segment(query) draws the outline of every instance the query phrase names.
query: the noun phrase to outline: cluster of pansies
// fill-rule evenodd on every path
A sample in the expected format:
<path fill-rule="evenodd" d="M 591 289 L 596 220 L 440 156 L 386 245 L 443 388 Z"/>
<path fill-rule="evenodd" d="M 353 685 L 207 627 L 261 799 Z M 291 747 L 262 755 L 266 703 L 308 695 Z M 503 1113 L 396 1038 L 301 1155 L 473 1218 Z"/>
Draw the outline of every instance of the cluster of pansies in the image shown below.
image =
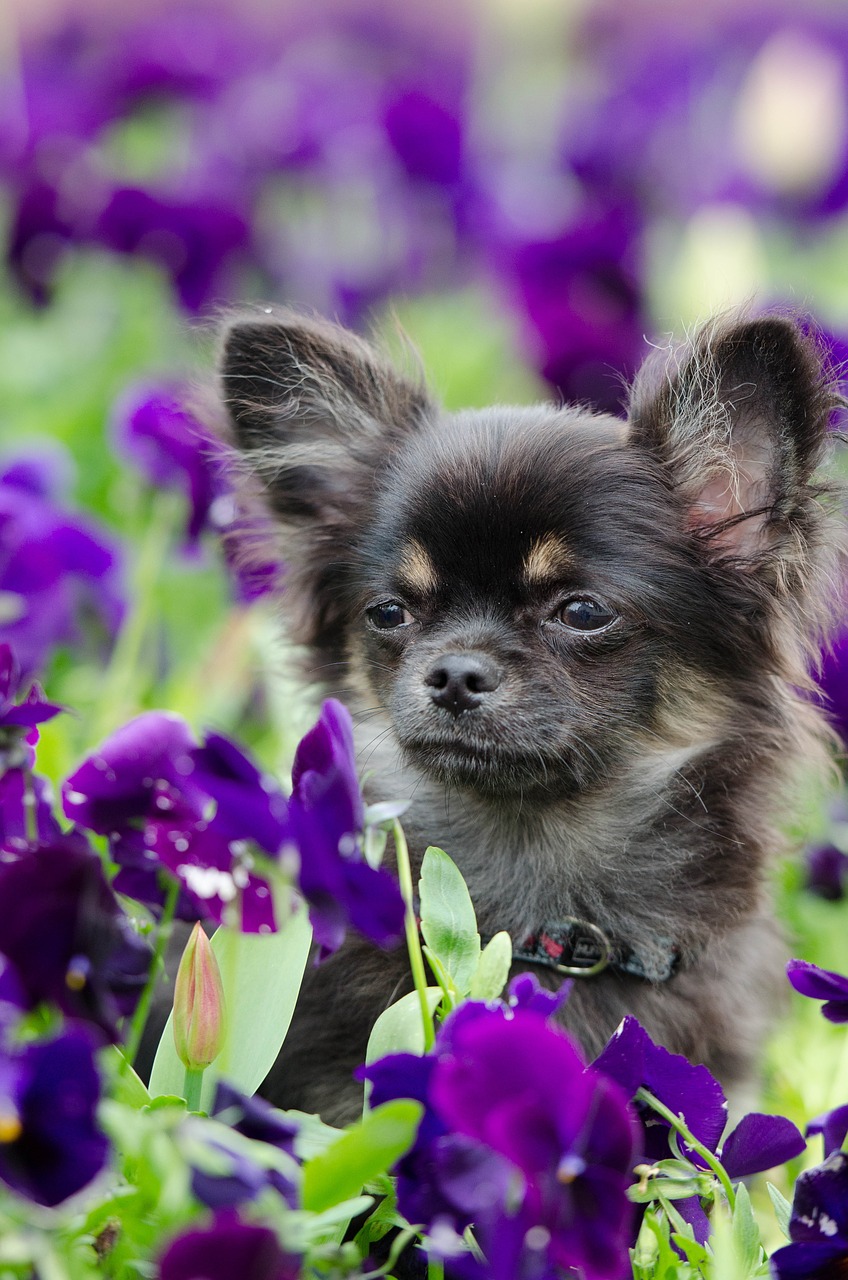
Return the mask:
<path fill-rule="evenodd" d="M 105 23 L 81 14 L 55 32 L 22 39 L 19 79 L 10 81 L 0 101 L 0 169 L 11 207 L 6 258 L 22 288 L 37 302 L 47 302 L 67 254 L 88 245 L 152 262 L 170 278 L 181 306 L 194 313 L 230 297 L 281 295 L 357 324 L 383 300 L 485 278 L 511 300 L 538 371 L 569 398 L 615 409 L 652 323 L 647 273 L 658 223 L 686 224 L 704 210 L 747 218 L 751 210 L 793 236 L 843 216 L 848 196 L 848 156 L 842 126 L 847 104 L 848 22 L 832 5 L 812 5 L 802 15 L 779 0 L 740 11 L 715 3 L 708 23 L 650 2 L 633 11 L 606 2 L 590 9 L 552 75 L 527 98 L 519 76 L 490 55 L 498 32 L 471 5 L 441 6 L 426 20 L 399 7 L 325 1 L 270 14 L 262 7 L 176 1 L 149 16 L 123 10 Z"/>

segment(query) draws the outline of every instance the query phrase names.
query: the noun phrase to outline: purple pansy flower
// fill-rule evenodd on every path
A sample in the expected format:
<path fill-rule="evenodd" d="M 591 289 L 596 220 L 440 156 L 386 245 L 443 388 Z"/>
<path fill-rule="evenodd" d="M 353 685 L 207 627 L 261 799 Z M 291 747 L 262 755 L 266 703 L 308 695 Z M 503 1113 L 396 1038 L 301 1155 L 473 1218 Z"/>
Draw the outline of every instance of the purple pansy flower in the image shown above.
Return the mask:
<path fill-rule="evenodd" d="M 777 1280 L 826 1280 L 843 1274 L 848 1266 L 848 1156 L 841 1152 L 834 1152 L 820 1165 L 801 1174 L 797 1180 L 789 1226 L 790 1244 L 775 1251 L 770 1260 L 772 1276 Z"/>
<path fill-rule="evenodd" d="M 848 1022 L 848 978 L 832 971 L 825 970 L 811 962 L 795 959 L 788 961 L 786 973 L 790 983 L 796 991 L 809 998 L 824 1001 L 821 1012 L 829 1020 L 836 1023 Z"/>
<path fill-rule="evenodd" d="M 108 1154 L 108 1140 L 96 1125 L 96 1108 L 99 1101 L 100 1085 L 91 1042 L 80 1030 L 72 1030 L 48 1042 L 27 1045 L 15 1051 L 0 1046 L 0 1178 L 20 1194 L 43 1205 L 54 1206 L 86 1186 L 104 1165 Z"/>
<path fill-rule="evenodd" d="M 52 494 L 39 493 L 33 489 L 33 469 L 24 464 L 35 459 L 22 455 L 7 459 L 0 487 L 0 639 L 11 645 L 24 678 L 43 667 L 58 645 L 76 642 L 79 637 L 79 620 L 84 611 L 93 611 L 109 635 L 115 635 L 124 613 L 121 558 L 116 545 L 96 525 L 61 508 Z"/>
<path fill-rule="evenodd" d="M 109 835 L 127 829 L 133 821 L 170 813 L 179 801 L 172 782 L 175 770 L 180 768 L 197 741 L 187 723 L 174 713 L 151 711 L 141 714 L 117 730 L 70 775 L 63 787 L 64 810 L 70 820 L 96 833 Z"/>
<path fill-rule="evenodd" d="M 26 851 L 33 832 L 38 842 L 49 842 L 61 835 L 61 828 L 53 813 L 53 793 L 51 784 L 47 779 L 20 768 L 9 768 L 0 777 L 0 848 L 12 852 L 20 853 Z"/>
<path fill-rule="evenodd" d="M 729 1177 L 736 1180 L 781 1164 L 805 1151 L 805 1139 L 795 1125 L 783 1117 L 753 1113 L 746 1115 L 718 1148 L 727 1118 L 727 1105 L 722 1089 L 706 1067 L 694 1065 L 681 1055 L 673 1054 L 653 1041 L 636 1019 L 628 1015 L 592 1066 L 615 1079 L 634 1100 L 645 1129 L 646 1158 L 655 1162 L 672 1154 L 668 1141 L 670 1126 L 657 1112 L 634 1096 L 639 1088 L 644 1087 L 676 1115 L 682 1115 L 691 1133 L 713 1153 L 717 1153 Z M 704 1244 L 709 1236 L 709 1221 L 697 1197 L 676 1201 L 676 1206 L 693 1228 L 697 1240 Z M 707 1162 L 680 1139 L 680 1147 L 694 1165 L 705 1170 Z"/>
<path fill-rule="evenodd" d="M 325 954 L 340 947 L 348 923 L 379 945 L 391 945 L 402 936 L 404 908 L 397 882 L 384 870 L 371 868 L 360 855 L 359 840 L 364 824 L 364 807 L 355 768 L 352 723 L 347 709 L 333 698 L 324 703 L 317 723 L 299 743 L 293 766 L 290 817 L 293 839 L 300 853 L 299 887 L 307 901 L 316 938 Z"/>
<path fill-rule="evenodd" d="M 113 411 L 113 433 L 118 450 L 137 465 L 151 484 L 161 488 L 173 488 L 183 492 L 190 502 L 190 514 L 186 534 L 189 544 L 195 544 L 200 535 L 210 524 L 210 513 L 216 500 L 230 489 L 224 473 L 225 448 L 186 407 L 188 389 L 177 385 L 135 386 L 124 393 Z"/>
<path fill-rule="evenodd" d="M 241 1222 L 233 1213 L 220 1213 L 210 1226 L 187 1232 L 172 1241 L 159 1262 L 158 1280 L 232 1280 L 237 1277 L 253 1280 L 297 1280 L 301 1273 L 299 1258 L 283 1251 L 273 1231 L 266 1227 Z"/>
<path fill-rule="evenodd" d="M 828 648 L 822 655 L 820 668 L 816 678 L 816 682 L 820 691 L 820 700 L 828 719 L 846 746 L 848 746 L 848 628 L 843 627 L 838 632 Z"/>
<path fill-rule="evenodd" d="M 17 730 L 32 730 L 38 725 L 50 720 L 64 709 L 59 705 L 47 702 L 39 684 L 33 683 L 22 701 L 16 704 L 15 700 L 20 690 L 20 670 L 13 651 L 8 644 L 0 643 L 0 741 L 10 736 L 14 737 Z M 5 730 L 13 730 L 12 735 L 7 734 Z"/>
<path fill-rule="evenodd" d="M 443 1024 L 432 1056 L 395 1055 L 372 1064 L 362 1072 L 373 1084 L 372 1104 L 403 1095 L 425 1102 L 425 1114 L 412 1149 L 399 1163 L 398 1206 L 429 1225 L 448 1224 L 459 1234 L 471 1221 L 489 1264 L 481 1274 L 496 1280 L 577 1268 L 590 1280 L 609 1280 L 626 1274 L 632 1206 L 625 1195 L 637 1155 L 638 1124 L 618 1086 L 591 1068 L 586 1068 L 569 1038 L 539 1013 L 523 1008 L 493 1007 L 466 1003 Z"/>
<path fill-rule="evenodd" d="M 0 901 L 15 904 L 15 909 L 0 913 L 0 952 L 15 965 L 31 1008 L 43 1001 L 55 1003 L 66 1015 L 91 1022 L 113 1039 L 117 1038 L 117 1019 L 132 1013 L 147 979 L 151 950 L 133 928 L 105 879 L 100 861 L 80 834 L 72 834 L 30 847 L 16 859 L 0 863 Z"/>

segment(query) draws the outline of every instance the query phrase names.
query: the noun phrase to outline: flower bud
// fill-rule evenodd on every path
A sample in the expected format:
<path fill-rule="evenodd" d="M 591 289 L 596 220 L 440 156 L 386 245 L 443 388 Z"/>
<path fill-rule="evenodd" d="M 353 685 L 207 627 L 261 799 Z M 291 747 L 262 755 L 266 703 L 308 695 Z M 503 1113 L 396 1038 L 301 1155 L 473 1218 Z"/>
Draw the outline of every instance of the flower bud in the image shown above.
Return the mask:
<path fill-rule="evenodd" d="M 224 1042 L 225 1018 L 223 984 L 217 961 L 209 940 L 198 921 L 194 927 L 181 959 L 175 983 L 173 1029 L 177 1054 L 187 1069 L 202 1070 L 211 1064 L 221 1051 Z"/>

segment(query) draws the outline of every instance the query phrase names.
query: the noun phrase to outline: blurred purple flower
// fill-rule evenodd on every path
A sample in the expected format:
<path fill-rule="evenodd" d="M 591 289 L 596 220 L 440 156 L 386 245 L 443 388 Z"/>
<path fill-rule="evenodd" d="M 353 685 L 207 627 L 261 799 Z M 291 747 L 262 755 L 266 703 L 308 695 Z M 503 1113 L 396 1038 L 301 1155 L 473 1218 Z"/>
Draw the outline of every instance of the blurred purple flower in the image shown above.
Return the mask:
<path fill-rule="evenodd" d="M 20 692 L 20 670 L 12 649 L 6 644 L 0 642 L 0 769 L 9 769 L 33 765 L 32 748 L 38 738 L 37 726 L 50 720 L 64 709 L 59 705 L 47 702 L 41 687 L 34 682 L 21 702 L 15 701 Z"/>
<path fill-rule="evenodd" d="M 113 432 L 117 450 L 137 465 L 151 485 L 161 488 L 173 488 L 184 493 L 191 505 L 186 538 L 194 545 L 203 531 L 210 526 L 210 513 L 215 500 L 230 490 L 224 471 L 225 448 L 186 407 L 188 389 L 175 384 L 158 386 L 147 385 L 130 388 L 120 399 L 113 412 Z"/>
<path fill-rule="evenodd" d="M 462 122 L 456 113 L 429 93 L 419 88 L 409 87 L 394 96 L 385 109 L 384 124 L 389 141 L 410 178 L 445 186 L 455 185 L 461 177 L 463 154 Z"/>
<path fill-rule="evenodd" d="M 801 1174 L 797 1180 L 789 1226 L 790 1243 L 774 1252 L 770 1260 L 772 1274 L 775 1280 L 824 1280 L 844 1274 L 848 1264 L 848 1158 L 843 1152 L 835 1152 L 820 1165 Z"/>
<path fill-rule="evenodd" d="M 372 1106 L 402 1095 L 423 1101 L 426 1109 L 413 1148 L 398 1164 L 398 1201 L 402 1212 L 429 1225 L 448 1222 L 457 1234 L 471 1222 L 489 1264 L 479 1272 L 490 1280 L 503 1280 L 576 1268 L 590 1280 L 612 1280 L 627 1273 L 627 1250 L 632 1209 L 625 1193 L 637 1155 L 638 1125 L 619 1087 L 584 1064 L 567 1036 L 538 1012 L 468 1003 L 451 1016 L 440 1030 L 432 1057 L 398 1055 L 375 1062 L 361 1072 L 372 1084 Z"/>
<path fill-rule="evenodd" d="M 250 229 L 245 213 L 226 199 L 209 194 L 199 194 L 194 198 L 162 192 L 156 193 L 132 187 L 119 187 L 113 192 L 96 220 L 92 234 L 94 239 L 117 252 L 145 257 L 160 267 L 172 280 L 180 302 L 189 312 L 196 313 L 226 290 L 223 283 L 223 271 L 249 244 Z"/>
<path fill-rule="evenodd" d="M 555 237 L 508 242 L 498 251 L 499 267 L 527 317 L 531 343 L 538 347 L 537 365 L 544 378 L 560 391 L 567 401 L 588 404 L 601 411 L 618 412 L 625 399 L 625 385 L 640 362 L 648 323 L 639 275 L 641 224 L 633 209 L 587 208 Z"/>
<path fill-rule="evenodd" d="M 96 1110 L 101 1090 L 91 1042 L 80 1030 L 72 1030 L 48 1042 L 27 1045 L 16 1050 L 0 1047 L 0 1178 L 20 1194 L 45 1206 L 55 1206 L 86 1186 L 105 1164 L 108 1153 L 108 1140 L 96 1125 Z"/>
<path fill-rule="evenodd" d="M 816 844 L 807 849 L 805 853 L 805 887 L 819 897 L 832 901 L 838 901 L 844 897 L 846 878 L 848 874 L 848 856 L 832 844 Z"/>
<path fill-rule="evenodd" d="M 307 901 L 316 938 L 324 954 L 339 949 L 348 923 L 379 945 L 391 945 L 400 939 L 403 931 L 404 906 L 396 880 L 384 870 L 371 868 L 363 859 L 359 844 L 364 825 L 364 807 L 356 773 L 352 725 L 348 710 L 333 698 L 324 702 L 317 724 L 302 739 L 296 751 L 292 773 L 293 792 L 289 803 L 292 838 L 300 853 L 299 887 Z"/>
<path fill-rule="evenodd" d="M 793 219 L 824 216 L 842 209 L 848 196 L 848 133 L 844 125 L 848 71 L 848 21 L 834 6 L 815 6 L 801 13 L 783 4 L 739 7 L 713 6 L 710 22 L 699 22 L 689 11 L 658 4 L 640 7 L 639 13 L 606 3 L 591 10 L 581 43 L 590 60 L 589 92 L 569 102 L 563 162 L 592 191 L 634 200 L 647 210 L 667 217 L 670 209 L 686 215 L 703 204 L 732 201 Z"/>
<path fill-rule="evenodd" d="M 21 768 L 7 768 L 0 778 L 0 849 L 12 852 L 24 852 L 28 846 L 33 829 L 39 842 L 49 842 L 61 835 L 61 828 L 53 813 L 53 793 L 50 781 Z"/>
<path fill-rule="evenodd" d="M 52 494 L 42 496 L 33 488 L 40 470 L 40 455 L 23 454 L 5 458 L 0 486 L 0 639 L 11 645 L 25 679 L 44 666 L 58 645 L 76 643 L 80 637 L 80 622 L 85 614 L 94 613 L 110 637 L 118 630 L 125 606 L 121 582 L 122 568 L 118 547 L 96 525 L 61 508 Z"/>
<path fill-rule="evenodd" d="M 55 1003 L 67 1016 L 91 1022 L 112 1039 L 117 1039 L 117 1019 L 132 1013 L 146 981 L 151 957 L 150 949 L 133 928 L 106 881 L 98 858 L 79 834 L 55 838 L 51 843 L 32 846 L 15 859 L 0 862 L 0 901 L 15 904 L 15 910 L 0 913 L 0 952 L 12 962 L 19 974 L 31 1008 L 44 1001 Z"/>
<path fill-rule="evenodd" d="M 247 1280 L 297 1280 L 301 1273 L 299 1258 L 283 1252 L 273 1231 L 266 1227 L 243 1223 L 232 1213 L 220 1213 L 210 1226 L 186 1232 L 172 1241 L 159 1262 L 158 1280 L 231 1280 L 235 1277 L 243 1277 Z"/>
<path fill-rule="evenodd" d="M 212 1209 L 231 1207 L 253 1198 L 268 1186 L 273 1187 L 292 1209 L 298 1206 L 298 1192 L 295 1182 L 278 1169 L 263 1167 L 220 1146 L 229 1159 L 230 1169 L 224 1175 L 192 1167 L 192 1186 L 195 1196 Z M 218 1082 L 212 1110 L 213 1117 L 252 1141 L 270 1144 L 294 1159 L 294 1141 L 299 1127 L 281 1112 L 258 1097 L 248 1097 L 224 1082 Z"/>
<path fill-rule="evenodd" d="M 844 746 L 848 750 L 848 628 L 842 628 L 837 634 L 831 645 L 822 655 L 821 666 L 815 679 L 820 693 L 820 700 L 828 719 L 842 740 Z"/>
<path fill-rule="evenodd" d="M 825 1018 L 835 1023 L 848 1022 L 848 978 L 834 972 L 822 969 L 811 962 L 793 958 L 787 965 L 787 976 L 792 987 L 801 994 L 812 999 L 824 1001 L 821 1011 Z"/>

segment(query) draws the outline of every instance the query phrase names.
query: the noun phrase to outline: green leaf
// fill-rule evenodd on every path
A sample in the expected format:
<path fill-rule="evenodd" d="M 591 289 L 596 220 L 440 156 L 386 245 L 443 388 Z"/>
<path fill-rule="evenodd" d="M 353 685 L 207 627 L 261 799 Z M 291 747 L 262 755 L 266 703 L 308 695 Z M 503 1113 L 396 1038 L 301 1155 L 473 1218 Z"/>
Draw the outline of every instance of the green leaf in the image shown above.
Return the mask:
<path fill-rule="evenodd" d="M 423 1055 L 425 1048 L 421 1009 L 418 993 L 414 991 L 404 996 L 381 1013 L 373 1026 L 366 1051 L 366 1063 L 371 1063 L 389 1054 L 404 1053 Z M 428 987 L 426 991 L 428 1007 L 432 1015 L 442 1001 L 442 991 L 436 987 Z"/>
<path fill-rule="evenodd" d="M 138 1110 L 150 1104 L 151 1098 L 148 1090 L 118 1046 L 110 1046 L 110 1053 L 116 1061 L 109 1065 L 113 1068 L 113 1076 L 110 1088 L 110 1095 L 117 1100 Z"/>
<path fill-rule="evenodd" d="M 362 1121 L 348 1128 L 334 1144 L 304 1165 L 303 1204 L 305 1209 L 320 1212 L 357 1194 L 369 1180 L 386 1171 L 413 1143 L 423 1111 L 421 1103 L 406 1099 L 399 1099 L 387 1103 L 365 1116 Z"/>
<path fill-rule="evenodd" d="M 475 914 L 465 881 L 455 864 L 443 850 L 431 846 L 425 851 L 419 884 L 421 931 L 426 944 L 439 960 L 452 980 L 459 994 L 464 995 L 469 991 L 481 954 Z"/>
<path fill-rule="evenodd" d="M 312 939 L 312 932 L 305 909 L 292 914 L 278 933 L 264 935 L 240 933 L 224 927 L 218 929 L 210 941 L 222 974 L 226 1007 L 226 1039 L 220 1056 L 204 1073 L 199 1107 L 209 1112 L 217 1079 L 224 1077 L 248 1095 L 253 1094 L 272 1067 L 290 1025 Z M 165 1027 L 154 1061 L 150 1083 L 150 1095 L 166 1094 L 184 1095 L 185 1069 L 175 1051 L 171 1014 Z"/>
<path fill-rule="evenodd" d="M 749 1275 L 754 1274 L 762 1261 L 763 1253 L 759 1230 L 753 1214 L 749 1193 L 744 1183 L 740 1183 L 736 1191 L 736 1202 L 732 1222 L 732 1235 L 737 1256 Z"/>
<path fill-rule="evenodd" d="M 779 1227 L 785 1238 L 790 1240 L 789 1225 L 792 1209 L 792 1205 L 772 1183 L 766 1182 L 767 1188 Z"/>
<path fill-rule="evenodd" d="M 513 952 L 511 936 L 505 931 L 501 931 L 493 936 L 482 952 L 471 979 L 469 994 L 473 1000 L 491 1001 L 499 998 L 509 978 Z"/>

